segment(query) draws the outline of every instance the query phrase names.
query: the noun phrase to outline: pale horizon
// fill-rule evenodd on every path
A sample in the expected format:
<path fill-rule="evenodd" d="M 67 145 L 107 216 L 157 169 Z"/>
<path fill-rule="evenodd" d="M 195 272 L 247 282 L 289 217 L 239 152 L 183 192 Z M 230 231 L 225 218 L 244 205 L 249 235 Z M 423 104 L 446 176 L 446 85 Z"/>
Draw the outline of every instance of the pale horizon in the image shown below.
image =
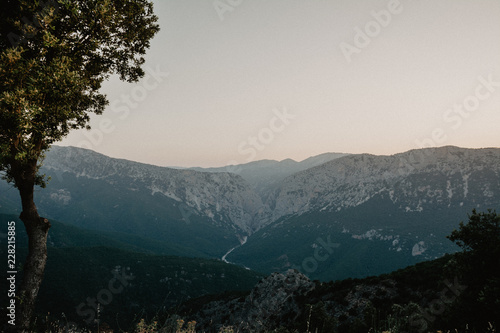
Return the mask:
<path fill-rule="evenodd" d="M 391 156 L 408 152 L 412 150 L 424 149 L 429 148 L 437 148 L 454 147 L 462 149 L 500 149 L 500 146 L 476 147 L 462 147 L 451 145 L 443 145 L 445 146 L 430 147 L 416 148 L 399 152 L 388 154 L 375 154 L 367 152 L 356 153 L 344 152 L 325 152 L 314 155 L 312 155 L 302 159 L 285 158 L 281 159 L 261 159 L 249 162 L 237 164 L 213 165 L 202 166 L 198 165 L 188 165 L 184 166 L 174 165 L 160 165 L 152 163 L 148 163 L 143 161 L 120 157 L 107 155 L 108 154 L 101 153 L 91 149 L 93 151 L 97 153 L 102 154 L 108 157 L 115 159 L 122 159 L 127 160 L 131 162 L 135 162 L 145 164 L 161 167 L 172 168 L 177 168 L 181 169 L 186 168 L 202 168 L 206 169 L 215 168 L 222 168 L 226 167 L 235 166 L 251 163 L 263 161 L 271 161 L 282 162 L 286 160 L 291 160 L 295 162 L 302 162 L 310 158 L 326 154 L 337 154 L 354 155 L 358 155 L 367 154 L 377 156 Z M 81 147 L 67 145 L 53 144 L 52 146 L 60 147 L 73 148 L 83 148 Z"/>
<path fill-rule="evenodd" d="M 218 167 L 267 159 L 274 160 L 292 159 L 298 161 L 327 152 L 359 154 L 390 155 L 424 147 L 458 146 L 464 148 L 497 147 L 500 142 L 500 60 L 500 30 L 495 28 L 500 14 L 500 2 L 485 0 L 472 2 L 464 0 L 420 1 L 340 1 L 318 2 L 278 0 L 270 3 L 264 0 L 240 1 L 156 1 L 154 3 L 161 30 L 146 53 L 145 77 L 136 84 L 123 83 L 113 78 L 102 87 L 110 102 L 102 116 L 91 116 L 92 131 L 74 131 L 58 145 L 88 148 L 108 156 L 162 166 L 189 167 Z"/>

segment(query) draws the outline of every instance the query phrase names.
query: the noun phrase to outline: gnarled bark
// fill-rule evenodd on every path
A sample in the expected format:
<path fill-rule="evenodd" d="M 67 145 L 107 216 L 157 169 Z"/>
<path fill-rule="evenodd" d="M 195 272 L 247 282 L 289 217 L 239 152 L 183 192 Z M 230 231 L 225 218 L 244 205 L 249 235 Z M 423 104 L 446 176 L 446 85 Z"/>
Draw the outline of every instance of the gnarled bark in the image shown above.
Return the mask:
<path fill-rule="evenodd" d="M 28 331 L 35 306 L 36 299 L 42 281 L 47 259 L 47 237 L 50 224 L 48 220 L 43 218 L 28 219 L 22 216 L 21 218 L 25 225 L 29 238 L 29 251 L 24 266 L 23 278 L 19 293 L 19 315 L 18 320 L 19 326 L 23 332 Z"/>
<path fill-rule="evenodd" d="M 22 204 L 22 212 L 19 217 L 23 221 L 28 237 L 28 255 L 23 267 L 23 279 L 17 295 L 18 295 L 17 303 L 18 315 L 16 319 L 16 331 L 21 332 L 28 332 L 35 306 L 36 298 L 42 281 L 47 259 L 47 237 L 50 224 L 48 220 L 39 216 L 34 200 L 34 192 L 36 169 L 36 160 L 27 167 L 21 167 L 17 171 L 15 163 L 13 165 L 13 172 L 16 185 L 20 193 Z"/>

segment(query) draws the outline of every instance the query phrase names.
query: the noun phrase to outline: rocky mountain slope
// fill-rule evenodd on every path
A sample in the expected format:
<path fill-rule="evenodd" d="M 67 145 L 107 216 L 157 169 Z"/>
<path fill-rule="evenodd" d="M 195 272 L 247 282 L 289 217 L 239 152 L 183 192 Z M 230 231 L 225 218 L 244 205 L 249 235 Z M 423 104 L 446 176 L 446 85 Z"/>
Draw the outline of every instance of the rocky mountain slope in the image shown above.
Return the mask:
<path fill-rule="evenodd" d="M 290 159 L 286 159 L 281 161 L 267 160 L 263 160 L 237 165 L 230 165 L 225 167 L 213 168 L 191 168 L 194 170 L 205 172 L 230 172 L 242 176 L 259 195 L 264 201 L 275 186 L 279 186 L 282 180 L 291 175 L 296 173 L 325 163 L 338 158 L 349 155 L 342 153 L 325 153 L 311 157 L 299 162 Z"/>
<path fill-rule="evenodd" d="M 211 173 L 204 173 L 188 170 L 179 170 L 138 163 L 125 160 L 113 159 L 100 154 L 71 147 L 67 148 L 53 147 L 49 152 L 42 171 L 53 174 L 58 178 L 63 178 L 65 173 L 75 174 L 77 178 L 85 178 L 104 181 L 111 185 L 119 181 L 128 182 L 130 191 L 137 191 L 141 189 L 149 190 L 152 196 L 159 194 L 178 202 L 182 202 L 197 213 L 206 215 L 215 221 L 223 222 L 235 228 L 245 232 L 251 232 L 254 212 L 263 205 L 261 200 L 241 177 L 227 172 Z M 68 205 L 71 200 L 71 196 L 65 196 L 62 190 L 59 195 L 54 193 L 51 198 L 56 198 Z"/>
<path fill-rule="evenodd" d="M 245 245 L 236 249 L 228 255 L 227 260 L 266 272 L 283 271 L 290 268 L 295 268 L 311 277 L 325 280 L 381 274 L 424 260 L 434 259 L 457 249 L 444 238 L 475 208 L 482 210 L 500 208 L 500 149 L 465 149 L 454 147 L 444 147 L 410 151 L 392 156 L 352 155 L 340 158 L 287 177 L 265 203 L 269 208 L 269 215 L 261 219 L 275 221 L 253 234 Z"/>
<path fill-rule="evenodd" d="M 478 207 L 496 205 L 500 194 L 500 149 L 463 149 L 455 147 L 444 147 L 410 151 L 390 156 L 377 156 L 365 154 L 349 156 L 331 161 L 295 174 L 285 179 L 275 193 L 269 204 L 273 213 L 272 220 L 291 214 L 301 214 L 310 210 L 329 211 L 336 211 L 361 205 L 378 195 L 386 195 L 400 209 L 407 211 L 422 211 L 427 207 L 434 205 L 450 206 L 455 205 L 462 206 L 466 203 L 477 203 Z"/>
<path fill-rule="evenodd" d="M 180 314 L 188 320 L 196 320 L 199 331 L 208 332 L 220 332 L 221 327 L 239 332 L 338 332 L 342 333 L 355 332 L 423 332 L 450 329 L 467 332 L 464 325 L 459 325 L 455 317 L 459 315 L 457 303 L 462 293 L 469 288 L 467 284 L 448 270 L 455 260 L 453 256 L 447 256 L 436 260 L 415 265 L 389 274 L 361 279 L 352 279 L 330 282 L 311 281 L 304 275 L 294 270 L 289 270 L 283 273 L 275 273 L 262 280 L 246 295 L 220 295 L 211 299 L 205 297 L 185 303 L 180 309 Z M 463 318 L 465 322 L 471 323 L 473 318 Z M 495 320 L 491 315 L 491 323 Z"/>
<path fill-rule="evenodd" d="M 36 191 L 36 199 L 40 212 L 45 216 L 88 229 L 129 234 L 169 244 L 169 248 L 177 248 L 176 254 L 187 248 L 201 256 L 220 257 L 235 248 L 225 259 L 263 272 L 284 271 L 295 268 L 313 278 L 327 279 L 354 276 L 359 277 L 386 272 L 423 260 L 433 259 L 453 250 L 443 238 L 473 209 L 500 208 L 500 149 L 467 149 L 452 147 L 420 149 L 390 156 L 325 154 L 302 161 L 259 161 L 236 167 L 233 171 L 238 173 L 165 168 L 112 158 L 87 150 L 68 147 L 54 147 L 48 152 L 42 171 L 53 178 L 46 189 Z M 16 190 L 3 182 L 0 186 L 0 213 L 14 213 L 18 200 Z M 321 243 L 331 244 L 321 251 Z"/>
<path fill-rule="evenodd" d="M 227 300 L 216 301 L 205 304 L 192 318 L 198 323 L 198 328 L 204 332 L 219 332 L 222 327 L 229 326 L 239 332 L 262 332 L 275 327 L 276 323 L 291 323 L 297 320 L 303 309 L 298 299 L 307 294 L 315 288 L 315 284 L 302 274 L 292 269 L 283 274 L 274 273 L 259 282 L 246 297 Z"/>
<path fill-rule="evenodd" d="M 204 173 L 191 170 L 178 170 L 111 158 L 88 150 L 70 147 L 61 147 L 53 146 L 47 155 L 41 172 L 52 178 L 45 190 L 36 189 L 35 198 L 39 211 L 43 216 L 93 230 L 126 233 L 168 243 L 174 247 L 194 249 L 205 256 L 220 257 L 230 248 L 239 244 L 243 237 L 252 233 L 258 226 L 259 221 L 254 219 L 255 213 L 263 206 L 260 198 L 240 176 L 229 173 Z M 0 185 L 0 209 L 5 213 L 15 213 L 12 209 L 19 193 L 3 181 Z"/>

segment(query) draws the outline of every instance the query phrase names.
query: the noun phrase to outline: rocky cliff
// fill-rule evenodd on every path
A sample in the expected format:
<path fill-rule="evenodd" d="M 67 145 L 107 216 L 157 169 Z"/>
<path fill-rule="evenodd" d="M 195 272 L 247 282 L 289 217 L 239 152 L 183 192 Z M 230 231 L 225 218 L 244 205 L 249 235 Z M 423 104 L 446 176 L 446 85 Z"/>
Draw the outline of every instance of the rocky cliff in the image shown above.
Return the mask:
<path fill-rule="evenodd" d="M 220 328 L 226 326 L 230 326 L 237 331 L 242 332 L 263 332 L 275 328 L 277 322 L 282 325 L 291 324 L 299 317 L 303 310 L 297 298 L 302 297 L 315 288 L 315 284 L 302 274 L 293 270 L 288 270 L 285 274 L 275 273 L 262 280 L 255 286 L 247 297 L 234 299 L 229 301 L 217 301 L 205 304 L 198 314 L 192 318 L 197 321 L 199 327 L 202 331 L 219 332 Z"/>
<path fill-rule="evenodd" d="M 484 207 L 497 205 L 500 194 L 500 148 L 484 149 L 466 149 L 451 146 L 447 147 L 416 150 L 390 156 L 379 156 L 364 154 L 347 156 L 295 174 L 285 179 L 267 203 L 272 211 L 271 221 L 290 214 L 302 214 L 311 210 L 326 211 L 337 211 L 358 206 L 368 201 L 377 195 L 387 195 L 398 208 L 408 211 L 421 211 L 433 205 L 440 205 L 444 206 L 455 205 L 463 206 L 465 202 L 471 202 Z"/>
<path fill-rule="evenodd" d="M 254 215 L 262 206 L 261 199 L 240 176 L 228 172 L 206 173 L 189 170 L 182 170 L 155 166 L 119 159 L 115 159 L 87 150 L 70 147 L 54 147 L 48 152 L 42 171 L 63 182 L 64 174 L 72 174 L 79 178 L 86 178 L 103 182 L 111 186 L 121 182 L 128 184 L 127 191 L 136 192 L 147 189 L 152 197 L 157 194 L 171 199 L 182 205 L 185 215 L 192 214 L 207 216 L 216 224 L 224 224 L 233 226 L 237 231 L 249 234 L 256 228 L 254 224 Z M 65 204 L 70 204 L 72 194 L 60 188 L 57 192 L 52 192 L 51 197 L 55 200 L 60 200 Z"/>

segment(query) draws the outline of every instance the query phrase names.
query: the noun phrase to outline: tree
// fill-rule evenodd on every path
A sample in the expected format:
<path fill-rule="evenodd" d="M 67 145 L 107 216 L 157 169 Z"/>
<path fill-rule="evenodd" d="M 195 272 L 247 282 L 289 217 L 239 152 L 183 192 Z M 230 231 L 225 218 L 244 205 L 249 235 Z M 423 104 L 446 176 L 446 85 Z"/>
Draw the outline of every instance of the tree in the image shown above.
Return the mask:
<path fill-rule="evenodd" d="M 454 230 L 448 237 L 464 250 L 456 255 L 456 273 L 460 275 L 461 283 L 468 287 L 460 296 L 461 301 L 454 322 L 464 321 L 463 324 L 475 325 L 479 329 L 485 329 L 488 322 L 492 322 L 500 317 L 500 216 L 495 211 L 489 210 L 485 213 L 478 213 L 474 208 L 467 224 L 460 222 L 458 230 Z"/>
<path fill-rule="evenodd" d="M 43 276 L 47 255 L 46 241 L 50 224 L 48 220 L 39 216 L 33 197 L 35 185 L 45 187 L 45 178 L 38 173 L 45 153 L 52 143 L 59 141 L 73 129 L 88 128 L 90 113 L 101 114 L 108 103 L 105 95 L 100 92 L 101 84 L 113 74 L 118 74 L 121 80 L 134 83 L 145 74 L 141 67 L 144 62 L 143 56 L 152 38 L 159 30 L 152 3 L 145 0 L 50 0 L 44 2 L 36 0 L 3 0 L 0 18 L 0 170 L 7 181 L 12 183 L 19 191 L 22 209 L 20 217 L 27 231 L 29 242 L 29 252 L 24 265 L 23 280 L 18 293 L 18 327 L 23 331 L 28 330 L 36 298 Z"/>

